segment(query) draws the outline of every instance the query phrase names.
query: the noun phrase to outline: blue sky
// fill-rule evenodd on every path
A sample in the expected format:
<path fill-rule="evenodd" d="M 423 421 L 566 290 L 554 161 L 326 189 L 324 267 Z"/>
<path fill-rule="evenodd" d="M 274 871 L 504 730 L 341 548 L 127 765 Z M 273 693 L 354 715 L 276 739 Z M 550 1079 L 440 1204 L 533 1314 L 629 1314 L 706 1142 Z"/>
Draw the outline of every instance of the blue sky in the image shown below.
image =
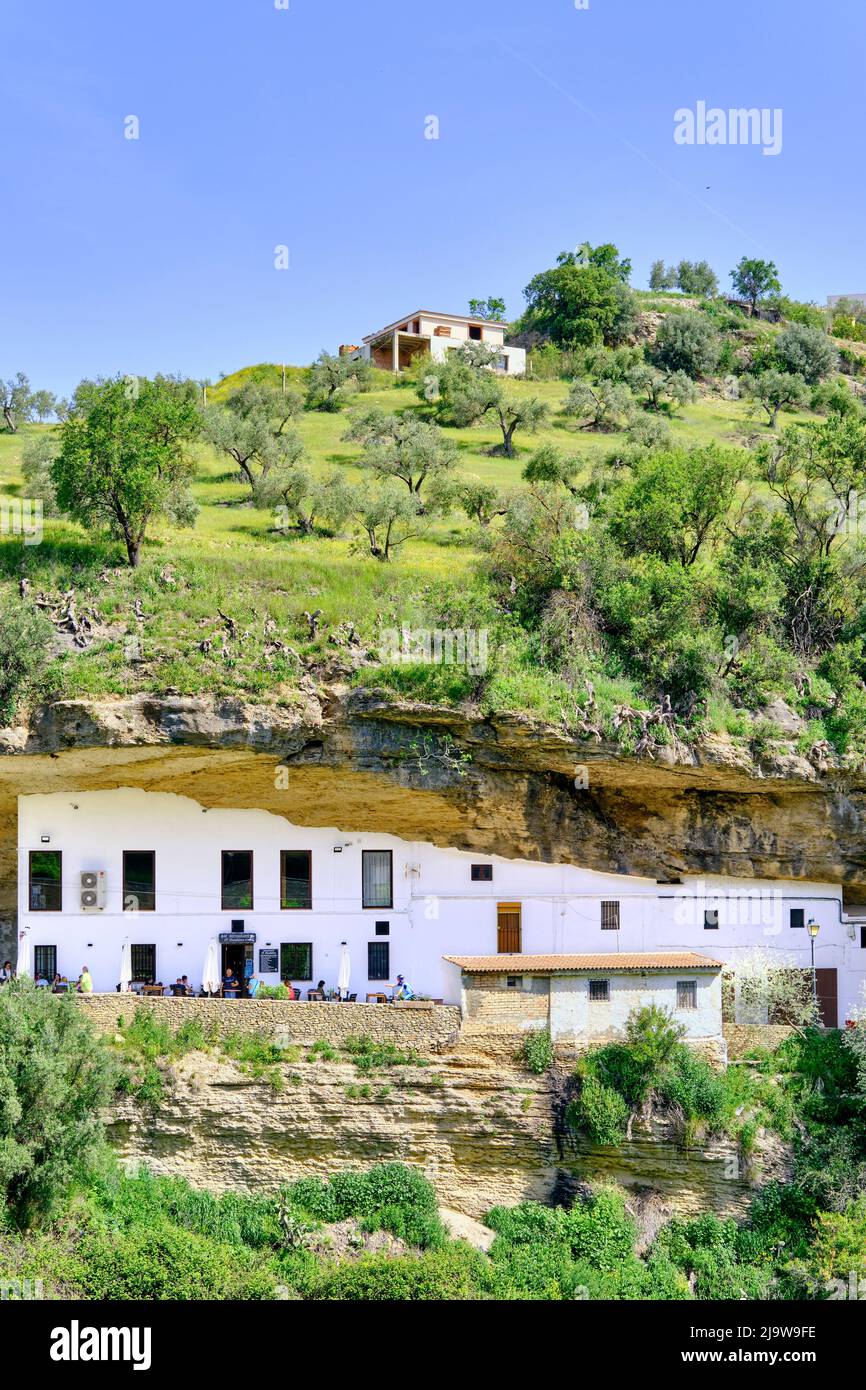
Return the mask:
<path fill-rule="evenodd" d="M 866 290 L 862 140 L 866 6 L 858 0 L 728 0 L 712 7 L 692 0 L 592 0 L 580 11 L 571 0 L 298 0 L 279 10 L 272 0 L 77 0 L 5 0 L 0 133 L 4 155 L 0 234 L 0 376 L 24 369 L 34 383 L 67 394 L 82 376 L 163 370 L 209 378 L 256 361 L 305 362 L 419 307 L 461 312 L 469 296 L 502 295 L 516 317 L 529 276 L 584 239 L 616 242 L 634 261 L 633 284 L 644 286 L 652 259 L 707 258 L 722 278 L 743 253 L 774 258 L 788 294 L 823 302 L 827 293 Z M 710 105 L 782 108 L 784 145 L 775 158 L 752 146 L 678 146 L 673 139 L 675 109 Z M 289 246 L 289 270 L 274 269 L 276 245 Z M 124 139 L 124 119 L 135 115 L 141 138 Z M 425 117 L 438 117 L 439 139 L 425 139 Z"/>

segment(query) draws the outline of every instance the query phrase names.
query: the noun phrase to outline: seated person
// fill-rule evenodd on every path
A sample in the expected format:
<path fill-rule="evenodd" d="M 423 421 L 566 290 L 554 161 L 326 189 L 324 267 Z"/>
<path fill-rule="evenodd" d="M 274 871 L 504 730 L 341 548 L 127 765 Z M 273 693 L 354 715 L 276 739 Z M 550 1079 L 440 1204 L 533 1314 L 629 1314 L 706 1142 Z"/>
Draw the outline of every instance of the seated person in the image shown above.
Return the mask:
<path fill-rule="evenodd" d="M 41 971 L 37 971 L 35 977 L 35 984 L 37 988 L 49 988 L 49 982 L 45 976 Z"/>
<path fill-rule="evenodd" d="M 253 975 L 248 978 L 247 983 L 247 993 L 250 998 L 254 998 L 260 986 L 260 981 Z"/>
<path fill-rule="evenodd" d="M 238 978 L 234 973 L 231 967 L 227 967 L 222 981 L 223 989 L 223 996 L 226 998 L 238 998 L 240 993 L 240 982 Z"/>
<path fill-rule="evenodd" d="M 409 984 L 405 980 L 403 976 L 398 974 L 396 984 L 392 996 L 392 1000 L 410 1000 L 414 998 L 414 992 Z"/>
<path fill-rule="evenodd" d="M 172 997 L 185 997 L 187 993 L 187 989 L 182 978 L 180 976 L 171 986 Z"/>
<path fill-rule="evenodd" d="M 184 974 L 180 978 L 180 982 L 183 986 L 185 995 L 191 997 L 194 992 L 189 982 L 188 976 Z"/>

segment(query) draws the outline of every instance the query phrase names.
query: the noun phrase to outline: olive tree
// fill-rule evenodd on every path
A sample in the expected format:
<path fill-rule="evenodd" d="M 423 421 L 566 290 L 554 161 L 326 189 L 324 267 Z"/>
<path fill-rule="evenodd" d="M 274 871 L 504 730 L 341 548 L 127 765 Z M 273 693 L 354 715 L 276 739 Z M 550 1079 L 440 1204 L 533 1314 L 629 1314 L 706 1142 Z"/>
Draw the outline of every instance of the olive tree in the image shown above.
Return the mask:
<path fill-rule="evenodd" d="M 137 567 L 148 526 L 157 516 L 168 515 L 179 524 L 192 525 L 196 510 L 188 487 L 195 469 L 187 447 L 198 436 L 201 423 L 193 383 L 162 376 L 151 380 L 120 377 L 87 385 L 77 396 L 73 411 L 60 430 L 61 448 L 51 470 L 60 509 L 85 526 L 104 524 L 125 543 L 129 566 Z"/>

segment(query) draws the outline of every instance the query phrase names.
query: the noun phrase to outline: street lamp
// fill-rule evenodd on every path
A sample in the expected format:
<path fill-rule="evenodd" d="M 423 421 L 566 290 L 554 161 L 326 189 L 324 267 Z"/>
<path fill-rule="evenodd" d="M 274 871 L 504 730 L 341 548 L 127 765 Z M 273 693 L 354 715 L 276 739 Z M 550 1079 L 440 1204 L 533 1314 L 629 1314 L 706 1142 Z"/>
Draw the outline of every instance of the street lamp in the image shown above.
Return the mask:
<path fill-rule="evenodd" d="M 814 918 L 810 918 L 807 924 L 807 930 L 810 938 L 811 954 L 812 986 L 813 998 L 816 1014 L 818 1006 L 817 985 L 815 963 L 815 941 L 819 933 L 820 927 Z"/>

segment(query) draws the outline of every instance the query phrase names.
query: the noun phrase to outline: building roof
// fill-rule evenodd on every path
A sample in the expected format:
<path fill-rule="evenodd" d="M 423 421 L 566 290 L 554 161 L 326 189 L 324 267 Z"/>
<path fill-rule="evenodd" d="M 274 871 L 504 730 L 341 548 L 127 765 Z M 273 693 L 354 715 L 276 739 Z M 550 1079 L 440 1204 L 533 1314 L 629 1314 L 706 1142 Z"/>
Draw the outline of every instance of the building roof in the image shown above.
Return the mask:
<path fill-rule="evenodd" d="M 504 322 L 489 320 L 470 315 L 458 315 L 420 309 L 410 314 L 401 317 L 377 331 L 364 337 L 362 341 L 368 343 L 377 338 L 398 328 L 403 324 L 410 324 L 414 319 L 426 318 L 498 328 L 506 330 L 509 325 Z M 413 334 L 409 336 L 429 336 Z"/>
<path fill-rule="evenodd" d="M 465 973 L 494 974 L 555 974 L 586 971 L 633 972 L 671 970 L 717 970 L 722 968 L 721 962 L 692 951 L 663 952 L 560 954 L 533 955 L 529 954 L 501 954 L 482 956 L 457 956 L 447 955 L 442 958 L 460 967 Z"/>

